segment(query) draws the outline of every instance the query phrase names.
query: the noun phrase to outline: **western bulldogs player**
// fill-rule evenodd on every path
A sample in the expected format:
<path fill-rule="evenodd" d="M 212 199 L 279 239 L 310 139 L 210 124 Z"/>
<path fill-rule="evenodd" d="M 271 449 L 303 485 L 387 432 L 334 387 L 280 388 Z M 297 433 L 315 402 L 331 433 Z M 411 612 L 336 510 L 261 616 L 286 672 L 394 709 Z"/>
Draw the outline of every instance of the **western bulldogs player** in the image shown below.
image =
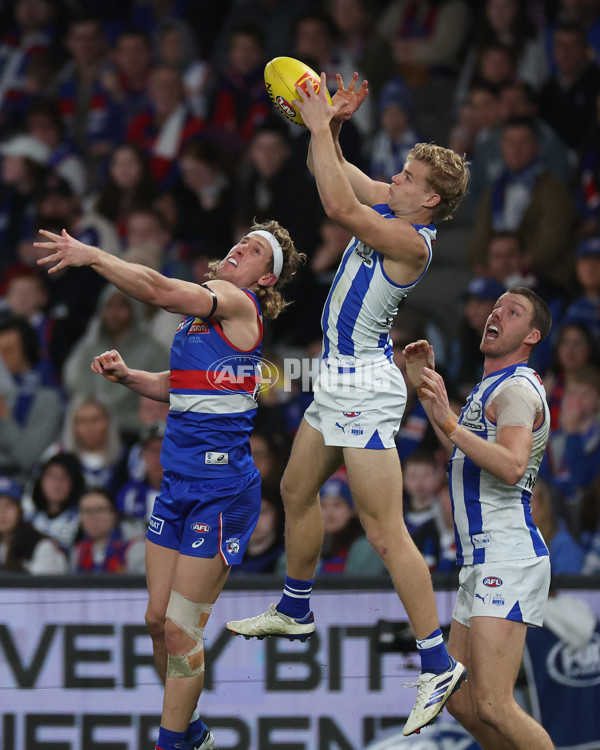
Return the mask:
<path fill-rule="evenodd" d="M 286 519 L 287 574 L 282 600 L 257 617 L 227 623 L 231 631 L 248 637 L 271 635 L 305 639 L 316 629 L 308 600 L 323 539 L 318 490 L 332 473 L 345 463 L 355 504 L 370 542 L 385 563 L 416 634 L 422 667 L 416 703 L 404 730 L 409 735 L 431 722 L 466 675 L 463 666 L 448 656 L 440 630 L 429 571 L 403 521 L 401 467 L 394 441 L 406 401 L 406 386 L 399 370 L 393 363 L 389 331 L 399 303 L 428 270 L 436 231 L 433 223 L 450 217 L 465 195 L 469 176 L 466 161 L 451 150 L 428 144 L 417 144 L 411 151 L 403 170 L 390 184 L 374 181 L 344 159 L 338 140 L 341 124 L 360 106 L 367 94 L 366 82 L 356 89 L 357 73 L 346 90 L 340 75 L 332 106 L 326 101 L 326 77 L 322 75 L 319 95 L 310 84 L 299 109 L 311 135 L 308 164 L 313 172 L 326 214 L 355 235 L 344 252 L 323 311 L 323 364 L 315 388 L 315 397 L 300 426 L 282 482 Z"/>
<path fill-rule="evenodd" d="M 161 453 L 164 477 L 147 532 L 146 567 L 149 596 L 146 620 L 152 639 L 157 666 L 166 686 L 157 747 L 161 750 L 212 750 L 215 738 L 199 717 L 196 706 L 204 681 L 203 630 L 232 565 L 240 562 L 259 515 L 261 501 L 260 476 L 252 459 L 249 440 L 257 407 L 256 396 L 260 381 L 257 365 L 261 350 L 263 313 L 273 319 L 286 305 L 279 291 L 294 275 L 305 256 L 297 252 L 288 232 L 274 220 L 256 226 L 232 248 L 223 260 L 213 264 L 212 280 L 200 285 L 162 276 L 150 268 L 127 262 L 76 240 L 63 231 L 62 236 L 41 230 L 48 241 L 35 244 L 53 252 L 39 263 L 54 263 L 49 274 L 68 266 L 89 266 L 133 298 L 185 316 L 176 331 L 171 350 L 170 371 L 152 373 L 129 368 L 115 349 L 94 357 L 91 370 L 140 394 L 171 403 Z"/>
<path fill-rule="evenodd" d="M 530 500 L 548 437 L 550 420 L 545 392 L 539 376 L 527 364 L 531 350 L 549 334 L 552 316 L 545 302 L 527 287 L 514 287 L 500 297 L 486 323 L 480 347 L 485 356 L 483 378 L 473 390 L 458 418 L 451 412 L 443 379 L 434 369 L 434 349 L 424 340 L 406 346 L 407 376 L 416 387 L 430 420 L 441 438 L 454 444 L 448 471 L 453 510 L 458 564 L 462 565 L 449 642 L 449 653 L 466 665 L 470 676 L 465 688 L 449 699 L 449 710 L 486 750 L 501 750 L 505 748 L 551 750 L 554 746 L 546 731 L 516 703 L 513 694 L 528 625 L 541 626 L 550 583 L 550 566 L 547 546 L 531 518 Z"/>

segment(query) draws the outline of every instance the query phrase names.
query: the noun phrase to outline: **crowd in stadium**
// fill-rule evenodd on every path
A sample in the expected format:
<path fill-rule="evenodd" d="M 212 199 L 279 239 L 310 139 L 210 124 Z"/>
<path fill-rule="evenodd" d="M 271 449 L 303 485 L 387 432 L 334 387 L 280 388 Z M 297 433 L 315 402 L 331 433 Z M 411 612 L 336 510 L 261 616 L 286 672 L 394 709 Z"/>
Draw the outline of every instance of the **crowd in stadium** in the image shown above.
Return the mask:
<path fill-rule="evenodd" d="M 285 295 L 294 303 L 265 329 L 264 355 L 280 380 L 261 393 L 252 450 L 264 484 L 261 517 L 238 575 L 285 570 L 279 481 L 304 410 L 311 400 L 310 382 L 290 379 L 290 360 L 309 370 L 321 347 L 320 312 L 349 235 L 326 217 L 306 161 L 308 130 L 288 123 L 272 106 L 262 80 L 265 63 L 277 55 L 295 56 L 327 76 L 333 94 L 336 73 L 369 81 L 368 99 L 340 136 L 345 156 L 376 179 L 392 180 L 415 142 L 434 141 L 469 157 L 472 175 L 469 196 L 450 224 L 439 226 L 427 300 L 402 305 L 391 331 L 395 362 L 403 368 L 402 347 L 420 337 L 432 340 L 458 411 L 482 373 L 479 339 L 495 301 L 510 286 L 531 286 L 553 311 L 552 334 L 531 361 L 545 383 L 552 418 L 550 439 L 532 501 L 532 514 L 550 549 L 553 573 L 600 574 L 600 0 L 229 0 L 13 0 L 0 13 L 0 572 L 57 573 L 144 573 L 143 536 L 161 480 L 160 449 L 168 407 L 108 382 L 89 370 L 94 355 L 116 348 L 130 367 L 160 372 L 169 368 L 169 347 L 180 318 L 135 302 L 89 268 L 66 268 L 53 275 L 35 262 L 46 253 L 33 245 L 40 229 L 61 232 L 172 277 L 202 283 L 211 261 L 222 257 L 256 220 L 276 219 L 287 229 L 308 261 Z M 405 475 L 406 524 L 433 572 L 454 568 L 453 527 L 444 470 L 448 454 L 439 443 L 411 386 L 397 445 Z M 327 482 L 320 495 L 326 534 L 318 575 L 388 575 L 363 534 L 343 470 Z"/>

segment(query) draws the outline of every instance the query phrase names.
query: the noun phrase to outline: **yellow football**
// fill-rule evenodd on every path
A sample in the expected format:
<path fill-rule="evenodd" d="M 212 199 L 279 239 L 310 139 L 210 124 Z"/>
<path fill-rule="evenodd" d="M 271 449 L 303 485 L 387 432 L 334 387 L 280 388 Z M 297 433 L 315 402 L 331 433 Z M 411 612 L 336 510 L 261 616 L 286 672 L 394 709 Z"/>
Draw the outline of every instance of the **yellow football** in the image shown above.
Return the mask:
<path fill-rule="evenodd" d="M 268 94 L 278 111 L 294 123 L 304 126 L 303 119 L 297 107 L 293 105 L 291 101 L 299 99 L 295 88 L 297 87 L 307 92 L 307 80 L 311 81 L 316 92 L 320 89 L 320 77 L 308 66 L 299 60 L 289 57 L 279 56 L 267 63 L 264 73 L 265 84 Z M 327 99 L 331 104 L 331 97 L 327 91 Z"/>

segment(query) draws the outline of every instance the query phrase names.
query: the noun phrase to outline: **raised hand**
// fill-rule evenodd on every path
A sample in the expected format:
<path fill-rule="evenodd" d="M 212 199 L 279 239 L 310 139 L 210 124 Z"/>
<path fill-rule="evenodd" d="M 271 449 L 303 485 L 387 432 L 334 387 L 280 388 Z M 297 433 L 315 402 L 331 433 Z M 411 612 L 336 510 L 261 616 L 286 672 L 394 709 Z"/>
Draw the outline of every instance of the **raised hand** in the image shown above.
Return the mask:
<path fill-rule="evenodd" d="M 345 89 L 343 79 L 340 74 L 336 74 L 337 87 L 337 91 L 332 98 L 333 105 L 340 101 L 345 102 L 346 106 L 337 112 L 333 119 L 340 122 L 351 118 L 352 114 L 358 110 L 368 95 L 368 82 L 364 80 L 357 90 L 356 85 L 358 81 L 358 73 L 355 72 L 349 85 Z"/>
<path fill-rule="evenodd" d="M 309 130 L 313 132 L 321 126 L 328 126 L 330 121 L 344 108 L 348 105 L 344 99 L 339 99 L 331 104 L 329 104 L 326 93 L 326 73 L 321 73 L 319 90 L 317 94 L 310 78 L 306 83 L 306 91 L 296 87 L 298 98 L 292 102 L 301 112 L 303 121 Z"/>
<path fill-rule="evenodd" d="M 129 370 L 118 351 L 113 349 L 105 352 L 95 357 L 91 364 L 91 370 L 95 373 L 100 374 L 111 382 L 125 384 L 129 374 Z"/>
<path fill-rule="evenodd" d="M 38 259 L 37 265 L 55 263 L 55 265 L 48 269 L 48 273 L 53 273 L 63 268 L 70 266 L 74 267 L 91 265 L 101 251 L 97 248 L 83 243 L 69 235 L 64 228 L 60 235 L 41 229 L 39 233 L 48 238 L 49 242 L 33 242 L 34 247 L 44 248 L 51 252 L 48 256 Z"/>
<path fill-rule="evenodd" d="M 433 347 L 425 340 L 419 340 L 406 346 L 402 352 L 405 358 L 407 376 L 412 385 L 416 388 L 422 385 L 422 374 L 425 367 L 434 368 L 434 354 Z"/>

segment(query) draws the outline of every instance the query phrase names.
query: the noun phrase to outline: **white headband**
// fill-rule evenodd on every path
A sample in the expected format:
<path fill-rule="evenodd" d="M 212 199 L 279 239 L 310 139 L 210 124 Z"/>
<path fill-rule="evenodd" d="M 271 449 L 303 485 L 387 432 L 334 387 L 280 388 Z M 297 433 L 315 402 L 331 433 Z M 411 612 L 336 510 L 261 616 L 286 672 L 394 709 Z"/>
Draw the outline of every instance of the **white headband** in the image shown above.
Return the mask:
<path fill-rule="evenodd" d="M 272 233 L 264 230 L 255 230 L 248 233 L 248 236 L 255 235 L 259 235 L 265 238 L 269 243 L 272 249 L 273 255 L 273 273 L 278 279 L 281 273 L 283 264 L 283 255 L 281 245 Z"/>

